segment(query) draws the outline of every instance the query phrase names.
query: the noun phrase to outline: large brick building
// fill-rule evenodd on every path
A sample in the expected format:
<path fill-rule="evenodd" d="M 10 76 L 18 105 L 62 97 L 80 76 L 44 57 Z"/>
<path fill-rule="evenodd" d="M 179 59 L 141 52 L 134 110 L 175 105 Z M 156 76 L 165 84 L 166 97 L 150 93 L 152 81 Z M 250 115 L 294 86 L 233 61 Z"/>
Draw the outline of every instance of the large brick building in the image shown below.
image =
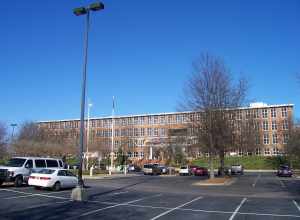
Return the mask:
<path fill-rule="evenodd" d="M 89 142 L 96 147 L 95 151 L 105 148 L 110 151 L 112 144 L 112 135 L 114 142 L 113 147 L 115 152 L 120 148 L 127 152 L 129 157 L 133 159 L 137 159 L 153 157 L 152 153 L 152 149 L 167 146 L 170 131 L 185 131 L 186 140 L 184 143 L 184 147 L 193 145 L 197 145 L 197 139 L 191 126 L 191 121 L 200 119 L 202 112 L 176 112 L 174 113 L 166 113 L 152 114 L 121 116 L 94 118 L 89 118 L 89 126 L 85 122 L 86 128 L 89 127 Z M 240 120 L 247 120 L 251 115 L 254 119 L 260 135 L 257 141 L 258 146 L 253 153 L 260 155 L 268 156 L 281 154 L 284 150 L 284 147 L 288 140 L 293 118 L 293 104 L 267 105 L 263 103 L 254 103 L 247 107 L 239 108 L 235 110 L 235 116 Z M 76 120 L 38 121 L 39 126 L 47 129 L 55 135 L 66 134 L 70 138 L 79 137 L 80 119 L 74 119 Z M 241 155 L 250 153 L 241 148 L 237 148 L 231 152 L 226 152 L 234 155 Z M 204 152 L 198 152 L 199 156 Z M 112 122 L 114 125 L 112 130 Z"/>

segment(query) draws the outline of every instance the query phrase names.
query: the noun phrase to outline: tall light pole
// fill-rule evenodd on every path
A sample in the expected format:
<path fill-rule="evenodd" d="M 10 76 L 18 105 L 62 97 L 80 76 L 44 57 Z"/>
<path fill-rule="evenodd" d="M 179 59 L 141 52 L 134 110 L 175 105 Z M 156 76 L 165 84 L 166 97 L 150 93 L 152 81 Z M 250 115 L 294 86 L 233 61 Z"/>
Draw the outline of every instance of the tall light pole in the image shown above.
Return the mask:
<path fill-rule="evenodd" d="M 89 168 L 89 150 L 90 134 L 90 109 L 93 105 L 92 103 L 88 103 L 88 114 L 87 129 L 87 135 L 86 150 L 86 170 L 90 169 Z"/>
<path fill-rule="evenodd" d="M 88 48 L 88 44 L 89 28 L 90 24 L 89 20 L 91 11 L 98 11 L 104 9 L 104 4 L 100 2 L 95 3 L 91 4 L 90 5 L 86 7 L 74 8 L 73 13 L 77 16 L 86 15 L 86 24 L 84 38 L 84 58 L 82 86 L 81 103 L 81 107 L 80 128 L 80 142 L 78 155 L 79 161 L 78 182 L 78 186 L 72 192 L 71 199 L 81 201 L 85 199 L 83 195 L 83 188 L 84 184 L 82 178 L 82 165 L 83 159 L 84 137 L 84 132 L 85 128 L 84 123 L 85 107 L 86 85 L 86 80 L 87 72 L 86 74 L 87 66 Z"/>
<path fill-rule="evenodd" d="M 111 151 L 110 156 L 111 154 L 110 161 L 110 165 L 109 174 L 112 175 L 112 173 L 114 165 L 114 118 L 115 106 L 115 102 L 114 97 L 113 95 L 113 99 L 112 114 L 112 120 L 111 124 L 112 122 L 111 126 L 112 134 L 111 138 L 112 136 L 111 141 Z"/>

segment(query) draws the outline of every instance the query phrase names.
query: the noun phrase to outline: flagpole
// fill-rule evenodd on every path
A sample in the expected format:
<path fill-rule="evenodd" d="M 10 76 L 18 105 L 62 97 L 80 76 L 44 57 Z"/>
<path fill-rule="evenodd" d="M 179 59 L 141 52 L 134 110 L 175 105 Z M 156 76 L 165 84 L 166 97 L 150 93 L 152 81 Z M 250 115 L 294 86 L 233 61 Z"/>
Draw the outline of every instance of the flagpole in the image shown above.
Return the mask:
<path fill-rule="evenodd" d="M 114 101 L 114 97 L 113 95 L 112 115 L 112 126 L 111 124 L 112 131 L 111 146 L 111 164 L 109 172 L 110 175 L 112 175 L 112 172 L 114 164 L 114 111 L 115 105 Z"/>

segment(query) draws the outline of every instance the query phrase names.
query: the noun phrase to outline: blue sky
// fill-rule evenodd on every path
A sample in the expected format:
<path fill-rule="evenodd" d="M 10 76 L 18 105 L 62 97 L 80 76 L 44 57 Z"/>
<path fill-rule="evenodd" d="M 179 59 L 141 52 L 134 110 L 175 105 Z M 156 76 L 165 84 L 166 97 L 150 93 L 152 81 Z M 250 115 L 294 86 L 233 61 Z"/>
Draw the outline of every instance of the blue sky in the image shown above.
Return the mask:
<path fill-rule="evenodd" d="M 184 1 L 158 0 L 146 1 L 134 0 L 122 1 L 104 0 L 105 10 L 91 14 L 91 25 L 88 70 L 88 96 L 94 104 L 90 115 L 94 117 L 111 115 L 112 96 L 116 96 L 116 114 L 120 115 L 167 112 L 175 111 L 181 98 L 183 85 L 192 70 L 192 63 L 203 52 L 208 52 L 223 58 L 235 76 L 243 75 L 250 80 L 249 100 L 276 104 L 291 103 L 295 104 L 295 116 L 300 118 L 300 86 L 295 79 L 295 74 L 300 71 L 300 24 L 300 1 L 294 0 L 264 0 L 233 1 L 195 0 Z M 52 0 L 23 2 L 15 0 L 1 0 L 0 36 L 1 98 L 0 120 L 9 124 L 13 122 L 21 123 L 26 120 L 48 120 L 80 118 L 80 99 L 82 70 L 84 17 L 77 17 L 72 14 L 73 7 L 89 4 L 93 1 Z"/>

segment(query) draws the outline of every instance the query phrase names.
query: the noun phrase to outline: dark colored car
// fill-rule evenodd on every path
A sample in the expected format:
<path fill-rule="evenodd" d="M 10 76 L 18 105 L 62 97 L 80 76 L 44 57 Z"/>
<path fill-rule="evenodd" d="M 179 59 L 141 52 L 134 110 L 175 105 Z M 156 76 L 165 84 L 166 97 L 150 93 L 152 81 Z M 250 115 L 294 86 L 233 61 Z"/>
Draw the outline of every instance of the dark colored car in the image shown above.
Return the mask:
<path fill-rule="evenodd" d="M 190 166 L 190 171 L 192 175 L 195 175 L 195 172 L 198 167 L 199 169 L 199 166 L 193 165 Z"/>
<path fill-rule="evenodd" d="M 288 167 L 290 166 L 284 165 L 280 165 L 280 166 L 277 172 L 277 176 L 282 177 L 292 177 L 293 173 L 293 171 Z"/>
<path fill-rule="evenodd" d="M 194 175 L 197 176 L 208 176 L 208 169 L 204 167 L 197 167 L 196 169 L 195 167 Z"/>

